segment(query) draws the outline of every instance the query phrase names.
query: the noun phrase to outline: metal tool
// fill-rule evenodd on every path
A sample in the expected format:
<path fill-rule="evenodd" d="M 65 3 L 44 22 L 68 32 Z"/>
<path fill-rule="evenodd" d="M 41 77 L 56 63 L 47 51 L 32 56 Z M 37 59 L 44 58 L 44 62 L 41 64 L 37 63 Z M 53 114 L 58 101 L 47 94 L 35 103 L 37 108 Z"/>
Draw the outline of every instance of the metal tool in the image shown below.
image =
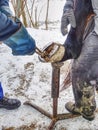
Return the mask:
<path fill-rule="evenodd" d="M 68 113 L 58 114 L 58 101 L 59 95 L 60 79 L 60 69 L 63 65 L 63 63 L 51 63 L 52 67 L 52 78 L 51 82 L 52 80 L 51 85 L 51 96 L 53 100 L 53 114 L 51 114 L 38 106 L 37 105 L 32 103 L 33 102 L 27 101 L 23 104 L 25 105 L 29 105 L 34 108 L 38 111 L 52 120 L 48 128 L 46 129 L 48 130 L 52 130 L 55 124 L 58 120 L 62 120 L 75 117 L 79 116 L 80 115 L 75 115 Z M 49 60 L 48 54 L 46 50 L 42 51 L 40 49 L 36 48 L 36 53 L 41 56 L 44 57 L 46 57 L 46 60 Z M 49 51 L 48 48 L 47 50 Z"/>

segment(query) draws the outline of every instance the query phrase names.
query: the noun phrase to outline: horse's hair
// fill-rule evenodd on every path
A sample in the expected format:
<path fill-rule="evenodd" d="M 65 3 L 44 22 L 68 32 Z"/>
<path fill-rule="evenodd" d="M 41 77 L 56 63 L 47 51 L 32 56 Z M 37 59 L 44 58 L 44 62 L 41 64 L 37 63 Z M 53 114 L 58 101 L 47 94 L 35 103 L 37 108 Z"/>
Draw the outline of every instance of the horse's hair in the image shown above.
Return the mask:
<path fill-rule="evenodd" d="M 93 14 L 92 3 L 91 5 L 91 0 L 75 0 L 76 2 L 75 6 L 75 10 L 74 13 L 75 11 L 76 25 L 77 25 L 76 28 L 72 28 L 71 26 L 71 28 L 68 35 L 66 40 L 64 44 L 65 47 L 67 52 L 65 53 L 67 53 L 66 56 L 67 54 L 66 59 L 68 59 L 77 58 L 79 55 L 81 51 L 83 36 L 85 28 L 87 22 L 87 18 L 92 14 Z"/>

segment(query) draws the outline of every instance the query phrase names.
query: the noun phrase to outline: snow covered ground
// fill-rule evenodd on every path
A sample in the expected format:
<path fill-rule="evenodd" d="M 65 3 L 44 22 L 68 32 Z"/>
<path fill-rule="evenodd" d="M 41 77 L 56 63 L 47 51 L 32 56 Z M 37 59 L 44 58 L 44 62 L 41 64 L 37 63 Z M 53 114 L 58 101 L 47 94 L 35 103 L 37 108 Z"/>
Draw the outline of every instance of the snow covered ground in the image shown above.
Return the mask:
<path fill-rule="evenodd" d="M 0 109 L 0 130 L 46 130 L 49 125 L 51 121 L 50 119 L 36 111 L 36 110 L 29 106 L 24 105 L 22 104 L 26 101 L 31 101 L 31 102 L 36 104 L 43 108 L 47 111 L 51 113 L 52 113 L 52 109 L 51 88 L 51 79 L 52 71 L 51 64 L 47 63 L 41 63 L 38 58 L 38 57 L 37 53 L 32 56 L 14 56 L 11 54 L 11 50 L 6 46 L 2 43 L 0 46 L 0 80 L 4 89 L 4 92 L 7 97 L 16 98 L 18 98 L 22 103 L 21 107 L 15 110 L 13 110 L 9 111 L 4 109 Z M 80 116 L 73 119 L 69 119 L 60 121 L 57 122 L 55 127 L 54 130 L 98 130 L 98 114 L 96 114 L 96 116 L 95 120 L 90 122 L 84 119 Z M 57 29 L 53 30 L 47 30 L 49 31 L 39 29 L 39 30 L 28 28 L 29 33 L 33 36 L 36 41 L 37 47 L 41 48 L 48 43 L 50 43 L 53 41 L 58 42 L 63 44 L 66 37 L 62 36 L 59 28 L 60 26 L 60 22 L 59 25 Z M 60 93 L 58 108 L 58 113 L 64 113 L 68 111 L 65 108 L 65 103 L 70 100 L 73 101 L 73 95 L 71 85 L 69 88 L 61 92 Z M 61 16 L 61 12 L 60 11 L 62 7 L 61 8 L 57 8 L 55 9 L 59 9 L 58 14 L 54 10 L 54 15 L 50 17 L 54 18 L 54 16 L 60 20 Z M 61 69 L 61 84 L 65 75 L 64 71 L 66 67 L 66 65 L 68 66 L 68 64 L 65 63 L 65 64 Z M 63 6 L 65 2 L 64 3 L 65 0 L 54 0 L 54 1 L 58 7 L 57 2 L 59 1 L 59 6 Z M 98 101 L 98 96 L 96 93 L 96 101 Z M 55 16 L 55 14 L 57 15 L 59 16 Z M 57 6 L 52 6 L 55 7 Z M 98 107 L 98 102 L 97 105 Z"/>
<path fill-rule="evenodd" d="M 24 101 L 31 101 L 31 102 L 36 104 L 43 108 L 47 111 L 51 113 L 52 113 L 52 109 L 51 88 L 51 74 L 52 70 L 51 68 L 51 64 L 47 63 L 42 63 L 38 60 L 38 56 L 39 55 L 35 54 L 32 56 L 14 56 L 11 54 L 11 50 L 3 44 L 1 45 L 0 46 L 0 79 L 4 88 L 4 91 L 6 96 L 20 99 L 22 103 L 21 107 L 18 109 L 9 111 L 4 109 L 0 109 L 0 130 L 7 130 L 4 128 L 15 127 L 15 128 L 11 130 L 46 130 L 51 120 L 48 118 L 44 116 L 31 107 L 23 105 Z M 81 117 L 79 117 L 72 119 L 65 120 L 57 122 L 57 123 L 54 129 L 57 130 L 98 130 L 98 126 L 97 119 L 98 121 L 98 116 L 97 114 L 95 120 L 91 122 L 87 121 Z M 61 35 L 59 30 L 57 31 L 50 31 L 40 30 L 28 29 L 28 30 L 35 39 L 38 47 L 42 48 L 44 45 L 50 42 L 54 41 L 58 41 L 63 44 L 65 38 Z M 67 89 L 60 93 L 58 113 L 62 113 L 67 112 L 64 107 L 66 102 L 72 100 L 73 100 L 73 95 L 71 86 Z M 64 67 L 62 67 L 61 70 L 61 83 L 63 79 L 63 78 L 65 74 L 64 71 Z M 32 129 L 29 129 L 31 125 Z"/>

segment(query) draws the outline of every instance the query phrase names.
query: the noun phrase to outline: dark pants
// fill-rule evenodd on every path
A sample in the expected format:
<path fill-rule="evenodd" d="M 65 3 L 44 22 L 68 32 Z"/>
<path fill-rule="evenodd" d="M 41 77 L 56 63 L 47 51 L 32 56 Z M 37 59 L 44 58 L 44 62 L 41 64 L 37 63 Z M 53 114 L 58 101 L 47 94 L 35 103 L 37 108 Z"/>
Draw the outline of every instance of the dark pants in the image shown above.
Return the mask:
<path fill-rule="evenodd" d="M 96 34 L 92 33 L 91 32 L 83 42 L 83 45 L 81 53 L 79 57 L 73 61 L 72 70 L 72 83 L 76 107 L 79 107 L 81 111 L 81 113 L 83 113 L 87 115 L 91 115 L 95 110 L 96 109 L 95 94 L 95 90 L 98 85 L 98 36 Z"/>

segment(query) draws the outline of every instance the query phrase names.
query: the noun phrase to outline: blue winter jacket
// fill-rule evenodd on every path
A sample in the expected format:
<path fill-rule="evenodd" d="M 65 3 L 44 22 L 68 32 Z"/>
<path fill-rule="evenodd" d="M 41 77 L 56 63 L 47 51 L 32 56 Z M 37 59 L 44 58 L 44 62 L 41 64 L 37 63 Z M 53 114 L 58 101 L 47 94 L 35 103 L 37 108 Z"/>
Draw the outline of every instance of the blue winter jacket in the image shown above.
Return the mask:
<path fill-rule="evenodd" d="M 17 30 L 18 30 L 18 24 L 16 23 L 5 15 L 5 14 L 0 11 L 0 41 L 6 40 L 8 38 Z M 9 0 L 0 0 L 0 7 L 3 6 L 9 6 Z"/>
<path fill-rule="evenodd" d="M 0 6 L 9 6 L 9 0 L 0 0 Z"/>
<path fill-rule="evenodd" d="M 26 27 L 21 26 L 23 27 L 18 31 L 17 31 L 19 28 L 19 24 L 10 18 L 1 10 L 0 13 L 0 41 L 2 41 L 8 46 L 12 49 L 13 56 L 14 55 L 20 55 L 33 54 L 35 51 L 35 41 L 29 34 L 25 28 Z M 9 6 L 9 0 L 0 0 L 0 7 L 5 6 Z M 15 34 L 17 35 L 12 35 Z M 18 33 L 15 33 L 16 32 Z"/>

